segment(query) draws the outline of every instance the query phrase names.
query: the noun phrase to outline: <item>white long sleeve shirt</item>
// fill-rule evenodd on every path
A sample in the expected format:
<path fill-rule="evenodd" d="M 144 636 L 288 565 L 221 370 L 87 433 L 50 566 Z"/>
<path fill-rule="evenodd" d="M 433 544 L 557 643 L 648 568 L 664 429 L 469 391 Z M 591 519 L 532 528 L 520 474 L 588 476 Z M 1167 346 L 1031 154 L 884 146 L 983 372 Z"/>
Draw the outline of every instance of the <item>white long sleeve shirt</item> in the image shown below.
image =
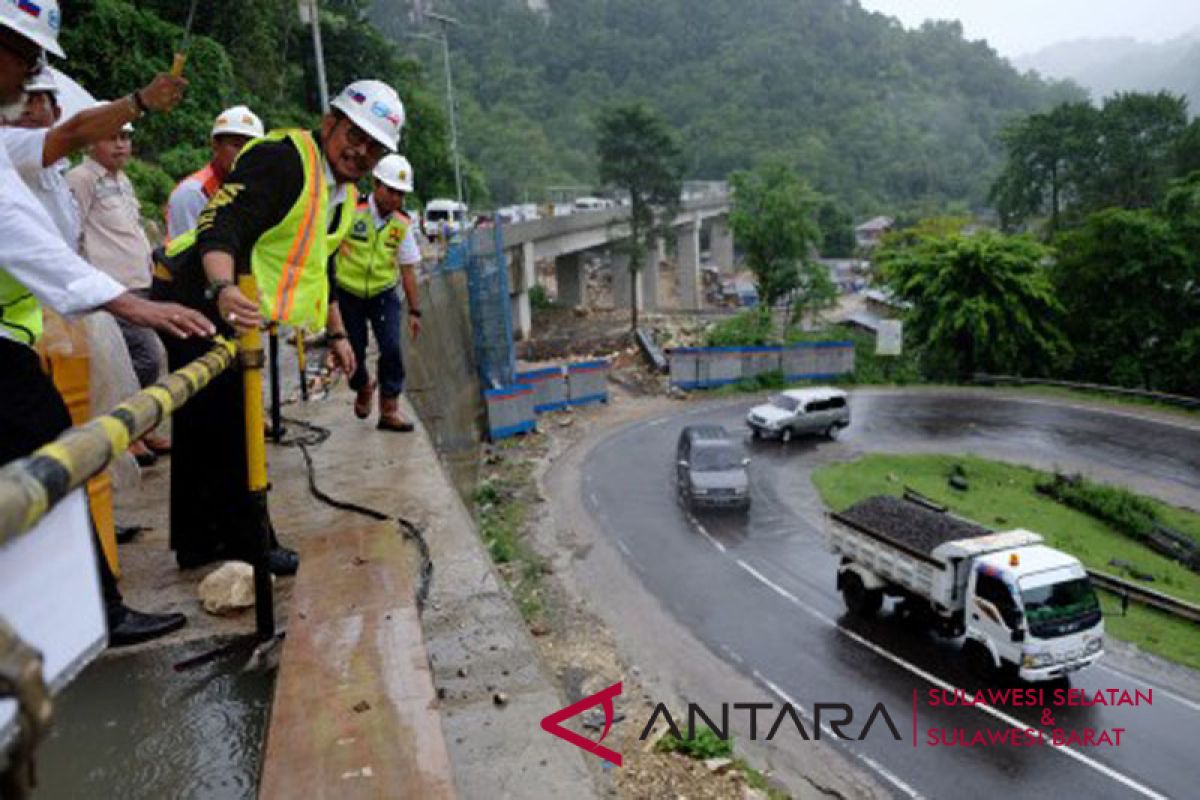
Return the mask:
<path fill-rule="evenodd" d="M 32 170 L 41 169 L 46 131 L 4 128 L 0 130 L 0 267 L 30 291 L 42 304 L 63 315 L 75 314 L 98 308 L 125 292 L 124 287 L 80 258 L 65 242 L 52 220 L 21 178 L 18 169 Z"/>

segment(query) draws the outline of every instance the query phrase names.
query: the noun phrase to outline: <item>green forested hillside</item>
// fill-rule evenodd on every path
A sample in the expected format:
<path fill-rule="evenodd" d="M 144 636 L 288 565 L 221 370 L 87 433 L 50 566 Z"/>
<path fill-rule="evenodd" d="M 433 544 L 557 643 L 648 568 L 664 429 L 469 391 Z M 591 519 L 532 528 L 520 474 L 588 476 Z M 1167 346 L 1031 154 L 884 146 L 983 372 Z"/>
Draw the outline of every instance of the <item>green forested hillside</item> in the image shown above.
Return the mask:
<path fill-rule="evenodd" d="M 771 157 L 785 160 L 818 187 L 864 213 L 887 210 L 916 214 L 951 205 L 981 208 L 1001 160 L 1000 129 L 1016 117 L 1085 95 L 1072 85 L 1049 85 L 1017 72 L 984 43 L 965 41 L 958 23 L 937 23 L 909 32 L 892 19 L 865 11 L 852 0 L 548 0 L 548 11 L 532 11 L 524 0 L 440 0 L 435 8 L 463 22 L 450 33 L 466 151 L 486 179 L 495 202 L 538 197 L 545 186 L 593 180 L 593 122 L 597 108 L 611 101 L 643 98 L 663 113 L 681 134 L 688 160 L 687 177 L 717 179 Z M 440 77 L 440 47 L 411 38 L 413 0 L 375 0 L 372 14 L 387 34 L 427 60 L 431 77 Z"/>
<path fill-rule="evenodd" d="M 134 142 L 136 154 L 144 160 L 130 168 L 147 214 L 155 217 L 174 181 L 208 161 L 208 134 L 215 116 L 228 105 L 245 102 L 257 111 L 269 128 L 296 125 L 315 126 L 318 113 L 309 30 L 300 24 L 295 0 L 204 0 L 198 4 L 185 76 L 191 82 L 184 102 L 170 114 L 149 116 L 138 123 Z M 426 198 L 450 192 L 454 179 L 448 153 L 444 107 L 435 88 L 429 89 L 420 63 L 407 58 L 366 20 L 367 3 L 363 0 L 321 0 L 329 89 L 333 92 L 358 77 L 376 77 L 392 83 L 400 92 L 409 115 L 402 145 L 419 175 L 417 194 Z M 182 0 L 75 0 L 64 5 L 62 42 L 69 58 L 60 66 L 100 99 L 127 94 L 170 66 L 173 50 L 181 40 L 189 3 Z"/>

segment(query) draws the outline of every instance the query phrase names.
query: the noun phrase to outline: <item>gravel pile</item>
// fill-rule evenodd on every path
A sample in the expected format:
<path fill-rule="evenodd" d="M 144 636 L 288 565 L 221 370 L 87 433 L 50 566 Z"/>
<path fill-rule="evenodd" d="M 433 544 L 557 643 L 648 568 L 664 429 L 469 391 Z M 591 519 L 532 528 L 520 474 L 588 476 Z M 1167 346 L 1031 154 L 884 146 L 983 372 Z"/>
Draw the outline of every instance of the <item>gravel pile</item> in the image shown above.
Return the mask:
<path fill-rule="evenodd" d="M 873 496 L 856 504 L 833 517 L 857 527 L 866 529 L 912 549 L 929 554 L 940 545 L 951 541 L 988 535 L 993 531 L 944 513 L 936 512 L 892 496 Z"/>

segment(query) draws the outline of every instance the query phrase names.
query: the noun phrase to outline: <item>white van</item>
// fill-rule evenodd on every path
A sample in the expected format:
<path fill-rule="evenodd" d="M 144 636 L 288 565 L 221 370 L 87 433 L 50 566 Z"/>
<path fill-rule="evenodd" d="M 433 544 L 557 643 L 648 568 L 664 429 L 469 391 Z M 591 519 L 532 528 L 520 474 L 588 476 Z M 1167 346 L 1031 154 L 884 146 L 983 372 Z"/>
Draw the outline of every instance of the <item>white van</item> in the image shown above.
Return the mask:
<path fill-rule="evenodd" d="M 613 206 L 612 201 L 601 198 L 588 196 L 576 198 L 574 202 L 574 210 L 577 212 L 603 210 Z"/>
<path fill-rule="evenodd" d="M 426 236 L 431 239 L 436 238 L 451 238 L 468 227 L 467 205 L 450 199 L 433 199 L 426 205 L 423 220 L 423 228 Z"/>

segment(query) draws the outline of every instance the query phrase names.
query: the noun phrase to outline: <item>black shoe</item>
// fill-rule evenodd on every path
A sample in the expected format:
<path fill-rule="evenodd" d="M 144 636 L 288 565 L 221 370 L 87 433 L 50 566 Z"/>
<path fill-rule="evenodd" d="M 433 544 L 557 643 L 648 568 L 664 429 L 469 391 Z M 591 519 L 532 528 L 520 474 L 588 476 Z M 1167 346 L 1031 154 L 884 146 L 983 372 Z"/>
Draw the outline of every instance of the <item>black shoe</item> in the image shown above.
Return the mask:
<path fill-rule="evenodd" d="M 291 576 L 297 573 L 300 562 L 298 554 L 293 550 L 281 546 L 277 546 L 268 551 L 267 559 L 268 569 L 272 575 L 281 576 Z"/>
<path fill-rule="evenodd" d="M 156 614 L 147 614 L 129 608 L 123 604 L 108 610 L 109 647 L 118 648 L 152 640 L 176 631 L 186 624 L 186 617 L 180 613 Z"/>

